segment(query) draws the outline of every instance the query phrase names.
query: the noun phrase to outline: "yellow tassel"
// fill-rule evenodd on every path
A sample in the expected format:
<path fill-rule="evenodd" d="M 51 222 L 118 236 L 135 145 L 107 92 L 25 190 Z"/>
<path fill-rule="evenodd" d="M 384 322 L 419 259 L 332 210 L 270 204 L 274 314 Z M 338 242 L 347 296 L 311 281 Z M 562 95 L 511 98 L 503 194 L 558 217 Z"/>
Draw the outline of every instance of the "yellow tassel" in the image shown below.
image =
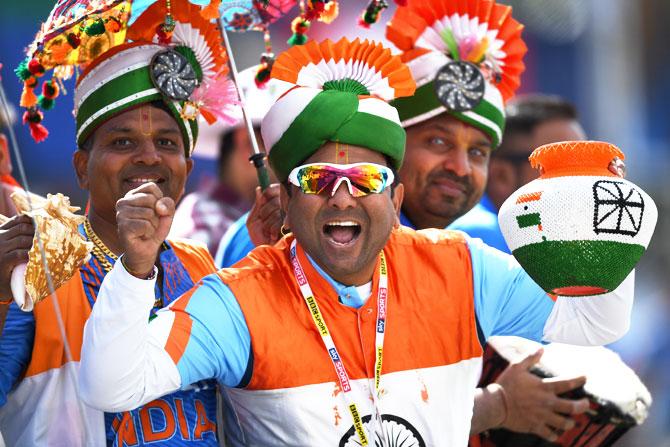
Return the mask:
<path fill-rule="evenodd" d="M 200 14 L 204 18 L 208 20 L 212 20 L 219 17 L 219 6 L 222 0 L 211 0 L 208 6 L 201 10 Z"/>
<path fill-rule="evenodd" d="M 467 61 L 471 62 L 476 64 L 480 62 L 484 56 L 487 50 L 489 45 L 489 39 L 485 36 L 479 43 L 479 44 L 470 51 L 466 58 Z"/>
<path fill-rule="evenodd" d="M 51 62 L 55 65 L 59 65 L 65 63 L 67 58 L 69 55 L 72 48 L 66 41 L 62 41 L 64 42 L 54 43 L 50 48 Z"/>
<path fill-rule="evenodd" d="M 24 87 L 22 93 L 20 101 L 20 106 L 25 108 L 29 108 L 37 105 L 38 99 L 33 90 L 34 89 L 30 87 L 24 82 Z"/>
<path fill-rule="evenodd" d="M 328 24 L 337 18 L 339 13 L 339 6 L 337 0 L 332 0 L 326 4 L 325 9 L 318 19 L 321 22 Z"/>

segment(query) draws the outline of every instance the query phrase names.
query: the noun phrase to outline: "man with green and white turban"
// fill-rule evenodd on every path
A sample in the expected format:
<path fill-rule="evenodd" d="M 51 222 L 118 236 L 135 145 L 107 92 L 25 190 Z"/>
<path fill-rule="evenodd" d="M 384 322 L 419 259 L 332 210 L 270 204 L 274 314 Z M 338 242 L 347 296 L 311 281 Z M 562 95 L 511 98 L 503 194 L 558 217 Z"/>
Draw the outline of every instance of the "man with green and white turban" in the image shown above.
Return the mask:
<path fill-rule="evenodd" d="M 140 37 L 131 27 L 129 34 L 135 40 L 110 49 L 89 64 L 79 77 L 74 94 L 77 150 L 72 158 L 79 185 L 88 192 L 89 208 L 85 222 L 79 226 L 80 235 L 92 243 L 92 256 L 70 275 L 54 294 L 35 305 L 31 312 L 22 312 L 12 303 L 0 343 L 3 373 L 0 380 L 0 429 L 8 445 L 52 446 L 147 445 L 220 445 L 216 428 L 216 383 L 212 381 L 199 382 L 138 408 L 112 408 L 105 412 L 87 406 L 79 397 L 78 380 L 83 332 L 92 308 L 96 306 L 100 284 L 124 251 L 119 234 L 117 211 L 127 194 L 132 193 L 146 200 L 159 196 L 164 198 L 163 210 L 172 210 L 184 191 L 185 182 L 193 164 L 191 154 L 197 138 L 197 116 L 209 112 L 217 115 L 209 96 L 211 87 L 225 82 L 225 58 L 220 41 L 210 40 L 219 32 L 200 16 L 200 8 L 193 5 L 175 10 L 171 42 L 158 44 Z M 151 309 L 141 317 L 148 320 L 216 268 L 205 246 L 186 241 L 162 239 L 148 261 L 158 269 L 158 282 L 152 292 Z M 35 231 L 30 218 L 23 216 L 14 219 L 1 228 L 3 235 L 17 234 L 14 239 L 0 241 L 0 252 L 15 251 L 21 260 L 31 247 Z M 155 31 L 165 18 L 165 12 L 157 11 L 163 4 L 149 9 L 137 22 L 142 31 Z M 0 279 L 0 299 L 12 298 L 9 274 L 4 271 Z M 40 234 L 46 250 L 54 249 L 46 234 Z M 149 222 L 150 227 L 165 225 L 158 218 Z M 125 386 L 132 384 L 138 377 L 127 376 Z"/>
<path fill-rule="evenodd" d="M 170 213 L 160 209 L 164 199 L 146 200 L 130 193 L 117 210 L 124 259 L 105 279 L 85 333 L 80 378 L 82 399 L 95 408 L 132 408 L 198 380 L 214 378 L 230 388 L 226 391 L 241 427 L 239 443 L 258 445 L 367 445 L 404 442 L 408 445 L 466 445 L 469 433 L 475 389 L 481 366 L 481 351 L 474 316 L 486 322 L 486 334 L 515 334 L 538 340 L 599 344 L 620 337 L 627 327 L 633 290 L 627 289 L 586 300 L 551 299 L 509 258 L 460 233 L 438 230 L 418 232 L 399 225 L 398 214 L 404 188 L 395 177 L 404 155 L 404 133 L 395 109 L 384 101 L 414 92 L 408 69 L 378 43 L 341 40 L 295 46 L 277 58 L 272 75 L 295 85 L 272 106 L 262 125 L 262 134 L 281 187 L 282 206 L 291 232 L 273 246 L 260 246 L 235 266 L 207 277 L 149 323 L 155 280 L 149 275 L 156 270 L 148 255 L 155 252 L 167 229 L 139 230 L 137 220 L 149 222 L 158 216 L 169 221 Z M 396 135 L 400 142 L 386 138 L 386 134 Z M 524 304 L 509 307 L 513 300 Z"/>

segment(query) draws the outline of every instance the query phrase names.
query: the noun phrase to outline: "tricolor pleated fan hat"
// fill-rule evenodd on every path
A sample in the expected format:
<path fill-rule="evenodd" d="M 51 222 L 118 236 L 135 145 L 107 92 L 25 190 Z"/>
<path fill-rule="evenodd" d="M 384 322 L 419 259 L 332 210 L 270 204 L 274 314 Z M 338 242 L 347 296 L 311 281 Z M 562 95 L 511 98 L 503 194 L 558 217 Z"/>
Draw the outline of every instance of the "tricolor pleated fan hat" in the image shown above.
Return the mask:
<path fill-rule="evenodd" d="M 269 151 L 269 161 L 275 173 L 281 181 L 285 180 L 291 170 L 318 150 L 321 146 L 330 141 L 360 146 L 382 153 L 392 159 L 396 168 L 400 167 L 404 156 L 405 132 L 401 125 L 397 110 L 387 102 L 398 97 L 411 95 L 416 87 L 409 70 L 398 57 L 378 43 L 358 39 L 351 41 L 344 38 L 336 43 L 326 40 L 320 43 L 310 41 L 305 45 L 292 47 L 278 57 L 273 66 L 272 77 L 291 83 L 293 87 L 276 101 L 263 120 L 261 130 L 265 146 Z"/>
<path fill-rule="evenodd" d="M 192 4 L 187 0 L 171 0 L 171 10 L 162 2 L 156 2 L 143 13 L 128 30 L 127 42 L 106 52 L 89 64 L 78 80 L 75 92 L 75 107 L 77 142 L 80 147 L 97 127 L 119 113 L 142 104 L 162 100 L 179 125 L 184 140 L 187 156 L 191 155 L 197 138 L 198 126 L 197 120 L 199 115 L 211 124 L 218 119 L 227 120 L 237 99 L 234 86 L 227 76 L 226 54 L 222 47 L 220 34 L 213 23 L 202 16 L 200 7 Z"/>
<path fill-rule="evenodd" d="M 514 94 L 520 83 L 520 76 L 525 68 L 523 61 L 527 48 L 520 36 L 524 26 L 512 18 L 510 6 L 500 5 L 491 0 L 408 0 L 404 6 L 399 6 L 387 27 L 387 38 L 403 51 L 402 59 L 409 67 L 417 84 L 417 90 L 414 96 L 396 100 L 392 103 L 398 110 L 403 126 L 407 127 L 424 121 L 445 112 L 481 130 L 489 136 L 495 149 L 500 144 L 505 124 L 504 105 Z"/>

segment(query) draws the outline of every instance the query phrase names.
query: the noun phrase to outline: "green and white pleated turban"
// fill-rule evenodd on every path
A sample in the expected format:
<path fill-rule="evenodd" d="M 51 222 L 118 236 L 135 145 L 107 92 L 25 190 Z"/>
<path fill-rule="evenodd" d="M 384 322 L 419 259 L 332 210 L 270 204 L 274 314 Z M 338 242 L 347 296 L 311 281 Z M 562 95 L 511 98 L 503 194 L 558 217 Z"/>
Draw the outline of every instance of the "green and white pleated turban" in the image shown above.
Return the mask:
<path fill-rule="evenodd" d="M 186 0 L 172 0 L 172 13 L 167 11 L 165 2 L 155 2 L 141 14 L 128 30 L 126 38 L 130 42 L 113 47 L 90 63 L 79 78 L 75 92 L 76 137 L 79 146 L 105 121 L 122 112 L 139 105 L 160 100 L 165 104 L 180 127 L 187 156 L 191 156 L 197 137 L 199 116 L 212 125 L 215 121 L 234 122 L 232 115 L 238 99 L 234 84 L 228 77 L 227 56 L 221 41 L 221 35 L 215 23 L 203 17 L 201 6 L 193 4 Z M 165 35 L 159 36 L 157 31 L 166 26 L 168 15 L 174 27 Z"/>
<path fill-rule="evenodd" d="M 357 39 L 351 42 L 344 38 L 336 43 L 326 40 L 320 43 L 310 41 L 305 45 L 292 47 L 277 58 L 272 69 L 272 77 L 294 84 L 269 110 L 262 122 L 261 131 L 265 146 L 269 151 L 269 161 L 279 181 L 285 181 L 290 171 L 330 141 L 360 146 L 382 153 L 392 159 L 396 168 L 400 168 L 404 155 L 406 135 L 395 108 L 388 104 L 390 99 L 414 93 L 415 85 L 408 68 L 395 56 L 380 44 Z"/>
<path fill-rule="evenodd" d="M 90 66 L 80 77 L 75 90 L 76 141 L 80 147 L 97 127 L 117 114 L 139 105 L 162 99 L 179 125 L 187 151 L 187 156 L 191 154 L 197 138 L 198 127 L 196 119 L 189 119 L 182 117 L 185 101 L 169 100 L 154 84 L 150 71 L 154 56 L 166 50 L 165 46 L 154 44 L 125 44 L 109 51 Z"/>
<path fill-rule="evenodd" d="M 424 0 L 409 0 L 405 6 L 399 6 L 387 27 L 387 38 L 403 51 L 402 59 L 410 69 L 418 86 L 414 96 L 397 99 L 391 102 L 398 110 L 402 125 L 406 127 L 422 122 L 445 112 L 481 130 L 490 137 L 494 149 L 500 144 L 505 124 L 504 103 L 513 96 L 520 83 L 520 75 L 524 70 L 523 57 L 527 49 L 521 38 L 522 25 L 511 17 L 511 7 L 484 0 L 474 0 L 466 2 L 455 2 L 451 0 L 432 0 L 428 9 Z"/>

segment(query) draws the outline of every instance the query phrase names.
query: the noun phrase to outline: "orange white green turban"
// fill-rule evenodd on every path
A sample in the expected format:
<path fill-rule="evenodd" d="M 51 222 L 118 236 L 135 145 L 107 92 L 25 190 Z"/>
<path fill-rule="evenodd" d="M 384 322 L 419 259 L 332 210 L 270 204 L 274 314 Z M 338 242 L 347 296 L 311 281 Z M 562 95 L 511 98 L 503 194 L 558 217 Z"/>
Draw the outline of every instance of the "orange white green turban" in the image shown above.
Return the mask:
<path fill-rule="evenodd" d="M 394 98 L 413 94 L 415 87 L 409 69 L 395 56 L 380 44 L 357 39 L 351 42 L 344 38 L 335 43 L 329 40 L 318 43 L 311 41 L 305 45 L 292 47 L 278 57 L 273 66 L 272 77 L 291 83 L 293 87 L 277 100 L 263 120 L 261 130 L 265 146 L 269 151 L 269 161 L 278 178 L 284 182 L 291 170 L 318 150 L 321 146 L 330 141 L 360 146 L 379 152 L 388 156 L 398 168 L 403 161 L 406 136 L 396 109 L 387 103 Z"/>
<path fill-rule="evenodd" d="M 225 121 L 238 99 L 232 82 L 227 78 L 226 54 L 222 46 L 220 34 L 213 23 L 202 16 L 200 7 L 185 0 L 172 0 L 172 13 L 167 12 L 164 2 L 156 2 L 143 13 L 128 30 L 126 43 L 111 48 L 89 64 L 79 78 L 75 91 L 75 109 L 77 142 L 80 147 L 97 127 L 115 115 L 138 105 L 159 100 L 163 101 L 179 125 L 185 145 L 187 157 L 191 155 L 197 138 L 198 128 L 197 118 L 201 115 L 211 124 L 218 119 Z M 163 25 L 169 16 L 173 26 L 168 38 L 158 35 L 158 31 Z"/>
<path fill-rule="evenodd" d="M 404 6 L 399 6 L 387 27 L 387 38 L 403 51 L 402 60 L 408 65 L 417 84 L 417 90 L 413 96 L 396 100 L 392 103 L 398 110 L 403 126 L 407 127 L 424 121 L 445 112 L 481 130 L 490 137 L 494 148 L 500 144 L 505 124 L 504 105 L 514 94 L 520 83 L 520 75 L 524 70 L 523 57 L 528 49 L 521 38 L 523 26 L 511 17 L 511 7 L 497 4 L 491 0 L 433 0 L 429 2 L 422 0 L 408 0 Z"/>

